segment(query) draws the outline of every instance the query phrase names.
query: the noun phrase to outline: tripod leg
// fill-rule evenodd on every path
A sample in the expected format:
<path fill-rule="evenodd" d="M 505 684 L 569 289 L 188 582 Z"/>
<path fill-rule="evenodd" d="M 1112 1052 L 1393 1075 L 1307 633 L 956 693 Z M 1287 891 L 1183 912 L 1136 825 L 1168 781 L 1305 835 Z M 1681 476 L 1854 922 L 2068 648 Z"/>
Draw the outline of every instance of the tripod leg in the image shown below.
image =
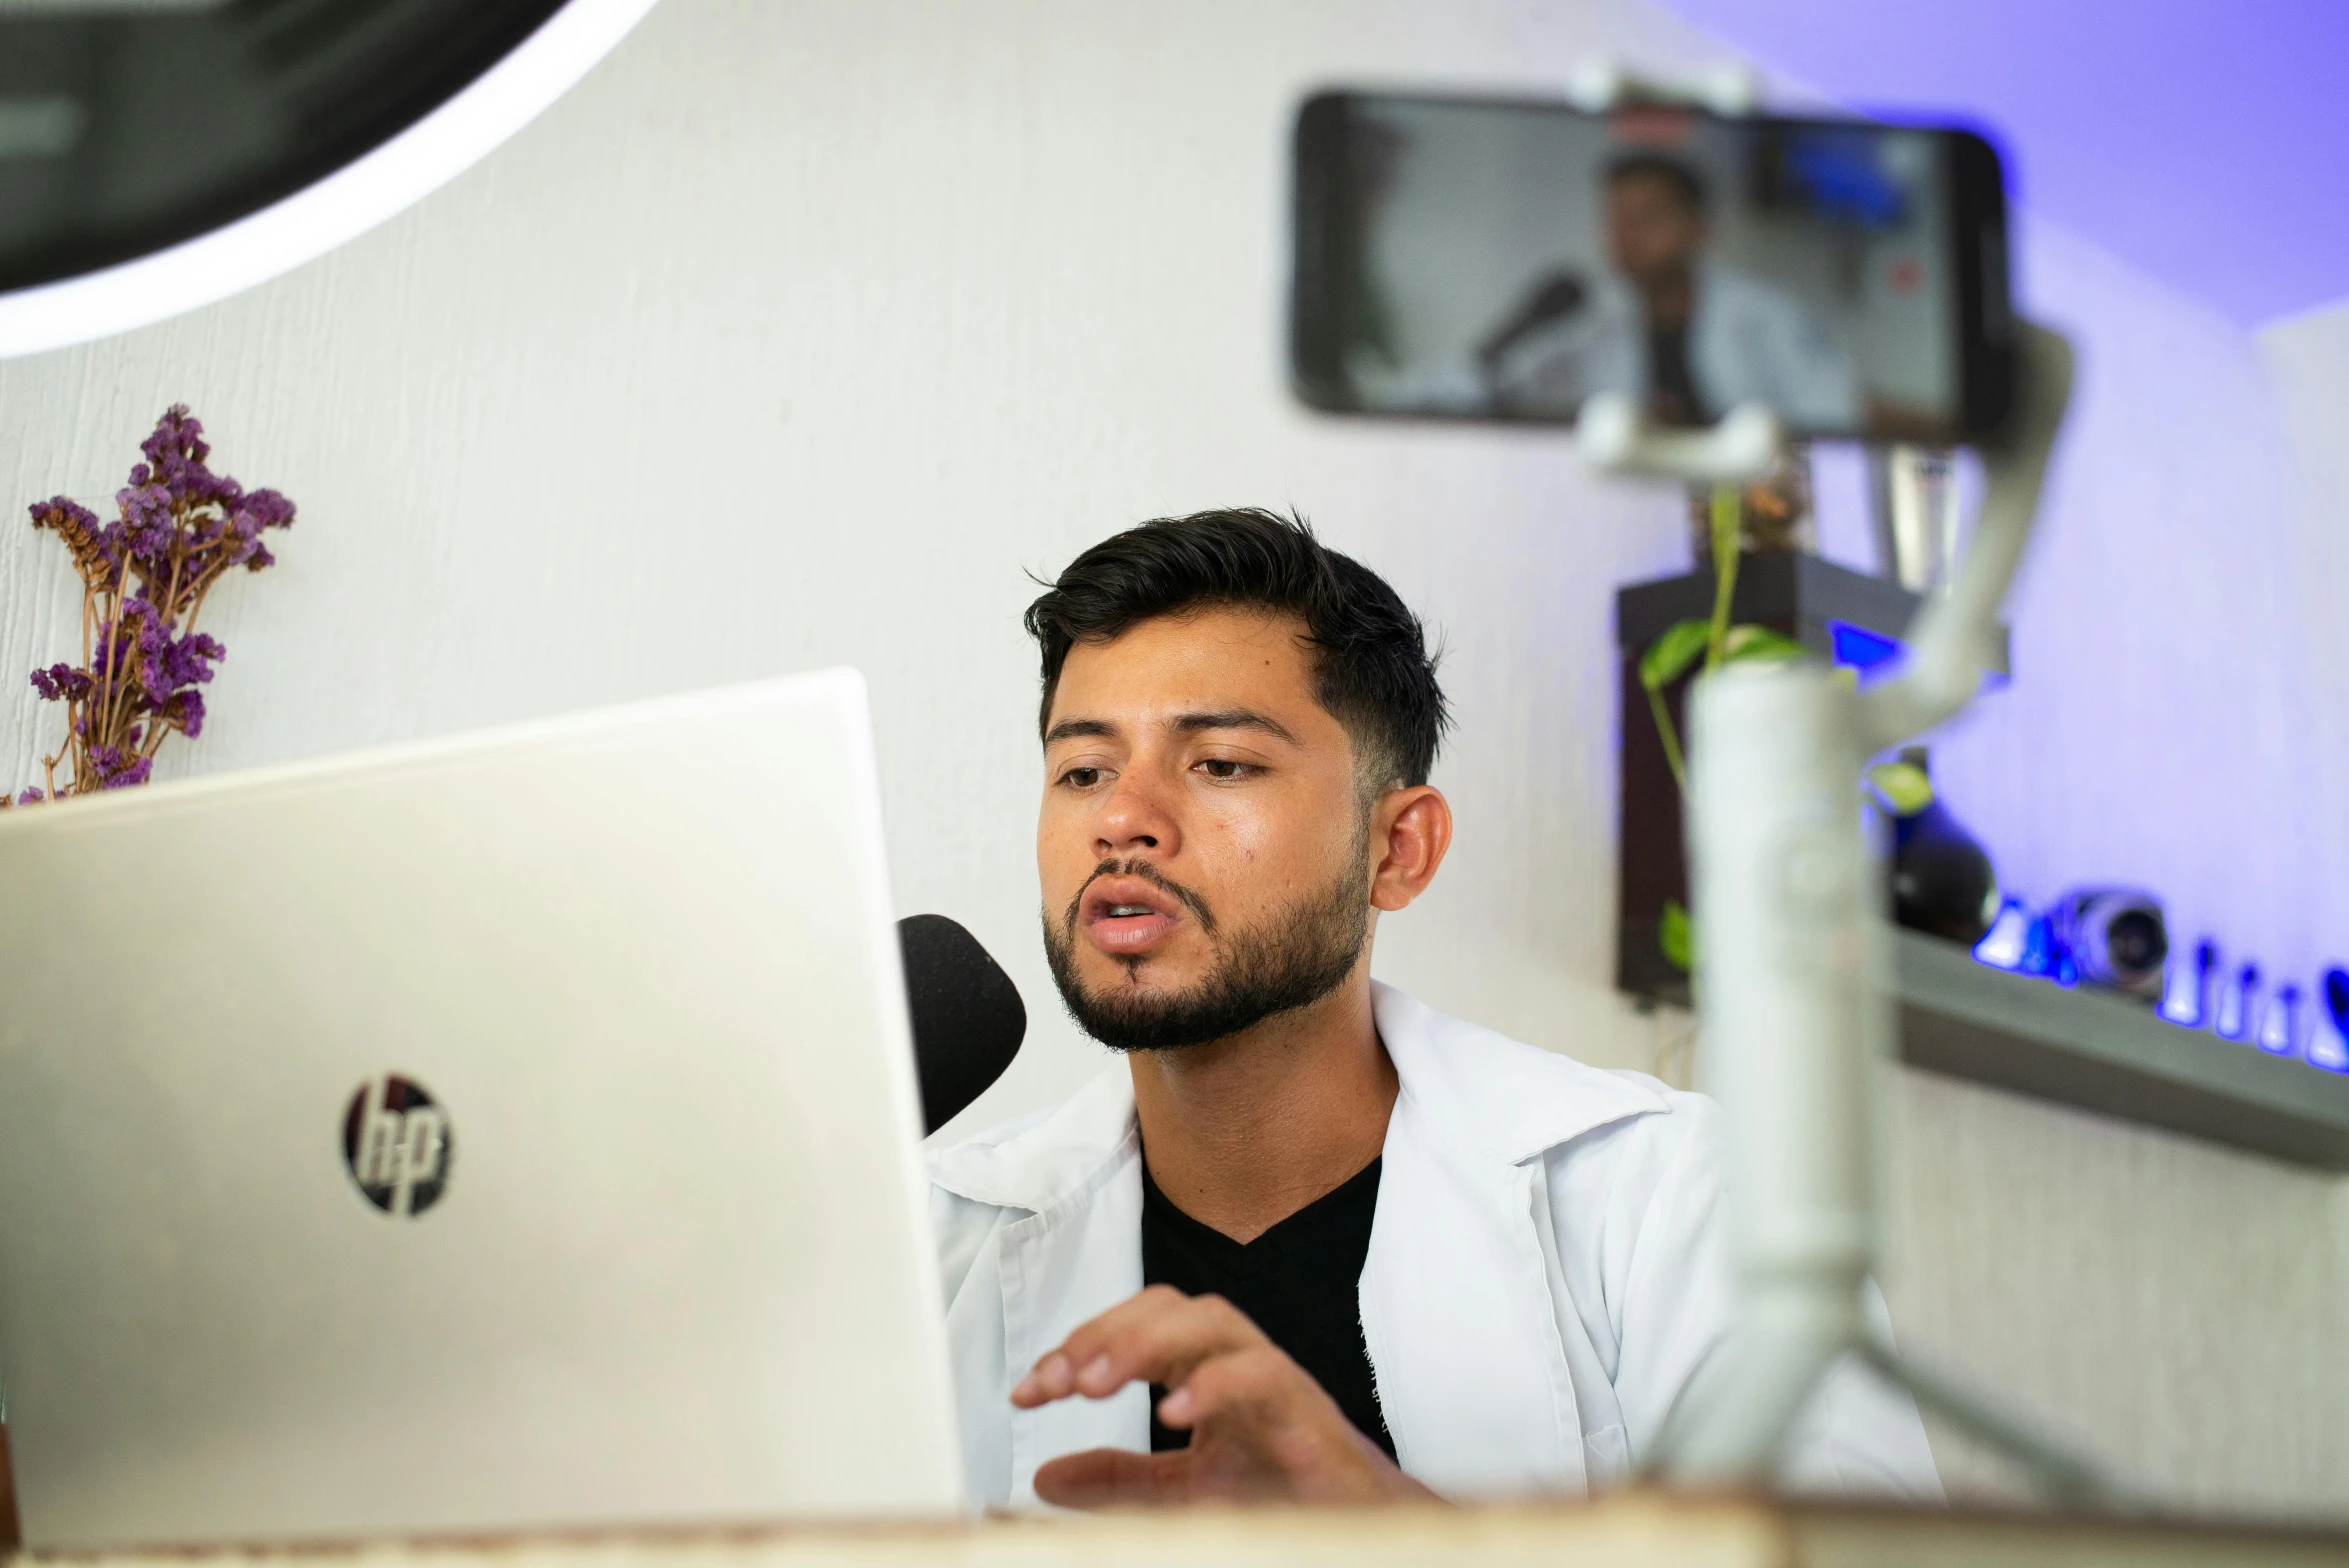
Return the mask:
<path fill-rule="evenodd" d="M 2128 1513 L 2147 1511 L 2148 1504 L 2136 1492 L 2113 1477 L 2101 1463 L 2034 1429 L 2029 1419 L 2005 1409 L 1952 1374 L 1935 1370 L 1878 1342 L 1863 1347 L 1869 1363 L 1884 1376 L 1908 1389 L 1919 1405 L 2022 1467 L 2055 1504 Z"/>
<path fill-rule="evenodd" d="M 1861 1345 L 1855 1291 L 1838 1280 L 1797 1282 L 1796 1288 L 1771 1291 L 1754 1300 L 1736 1338 L 1729 1343 L 1729 1363 L 1714 1377 L 1691 1387 L 1692 1402 L 1676 1413 L 1659 1445 L 1660 1469 L 1671 1483 L 1710 1487 L 1770 1484 L 1786 1433 L 1834 1357 Z M 1801 1289 L 1802 1284 L 1825 1285 L 1824 1289 Z"/>

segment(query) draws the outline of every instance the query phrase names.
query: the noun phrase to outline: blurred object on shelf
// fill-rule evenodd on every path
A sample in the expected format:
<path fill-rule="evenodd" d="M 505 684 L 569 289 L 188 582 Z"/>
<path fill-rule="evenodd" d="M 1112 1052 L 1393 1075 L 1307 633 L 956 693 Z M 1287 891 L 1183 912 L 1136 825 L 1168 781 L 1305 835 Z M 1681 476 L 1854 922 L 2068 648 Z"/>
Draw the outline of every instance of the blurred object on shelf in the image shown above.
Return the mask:
<path fill-rule="evenodd" d="M 2152 893 L 2126 888 L 2092 887 L 2076 889 L 2061 897 L 2050 911 L 2055 938 L 2076 964 L 2080 981 L 2152 998 L 2163 993 L 2164 965 L 2170 951 L 2162 905 Z"/>
<path fill-rule="evenodd" d="M 2298 1055 L 2300 1042 L 2298 1020 L 2300 993 L 2298 987 L 2285 983 L 2270 996 L 2262 1013 L 2254 1041 L 2260 1049 L 2274 1055 L 2289 1056 Z"/>
<path fill-rule="evenodd" d="M 1894 915 L 1898 924 L 1972 947 L 1983 939 L 2002 907 L 1991 857 L 1935 794 L 1919 809 L 1894 816 L 1891 868 Z M 1900 760 L 1930 780 L 1928 749 L 1910 746 L 1902 751 Z"/>
<path fill-rule="evenodd" d="M 2162 1017 L 2172 1023 L 2189 1028 L 2201 1028 L 2211 1020 L 2213 1008 L 2213 989 L 2218 962 L 2218 949 L 2214 942 L 2206 938 L 2195 946 L 2191 955 L 2173 954 L 2159 1008 Z"/>
<path fill-rule="evenodd" d="M 1870 497 L 1880 573 L 1912 593 L 1929 594 L 1944 587 L 1957 554 L 1959 518 L 1955 485 L 1954 454 L 1947 448 L 1896 445 L 1872 448 L 1869 453 Z"/>
<path fill-rule="evenodd" d="M 2251 1037 L 2261 980 L 2258 964 L 2246 962 L 2220 987 L 2214 1011 L 2214 1029 L 2222 1038 L 2246 1042 Z"/>
<path fill-rule="evenodd" d="M 2314 1019 L 2304 1051 L 2305 1059 L 2314 1066 L 2338 1073 L 2349 1073 L 2349 969 L 2336 966 L 2327 969 L 2319 981 L 2312 1011 Z"/>
<path fill-rule="evenodd" d="M 2018 900 L 2010 898 L 2004 900 L 1987 933 L 1973 948 L 1973 956 L 1980 962 L 1991 967 L 2020 972 L 2026 953 L 2028 940 L 2033 921 L 2028 909 Z"/>
<path fill-rule="evenodd" d="M 1809 444 L 1791 441 L 1768 474 L 1739 487 L 1738 535 L 1741 553 L 1754 554 L 1789 551 L 1817 554 L 1817 541 Z M 1694 570 L 1709 570 L 1714 559 L 1712 510 L 1715 486 L 1697 482 L 1687 487 L 1688 521 Z"/>

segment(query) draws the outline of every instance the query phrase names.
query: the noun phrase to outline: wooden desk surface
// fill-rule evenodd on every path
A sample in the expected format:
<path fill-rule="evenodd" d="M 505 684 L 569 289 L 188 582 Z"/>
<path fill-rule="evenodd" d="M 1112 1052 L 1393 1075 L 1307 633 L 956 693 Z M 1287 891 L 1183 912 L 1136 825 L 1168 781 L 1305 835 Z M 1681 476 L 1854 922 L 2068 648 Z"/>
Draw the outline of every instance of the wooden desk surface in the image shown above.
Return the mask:
<path fill-rule="evenodd" d="M 1080 1517 L 992 1517 L 962 1525 L 842 1524 L 180 1549 L 116 1554 L 24 1554 L 16 1568 L 49 1563 L 134 1568 L 708 1568 L 1062 1568 L 1109 1563 L 1151 1568 L 1303 1568 L 1427 1564 L 1448 1568 L 1962 1568 L 1977 1564 L 2155 1568 L 2349 1565 L 2349 1531 L 1956 1512 L 1918 1513 L 1630 1493 L 1587 1505 L 1452 1509 L 1196 1511 Z"/>

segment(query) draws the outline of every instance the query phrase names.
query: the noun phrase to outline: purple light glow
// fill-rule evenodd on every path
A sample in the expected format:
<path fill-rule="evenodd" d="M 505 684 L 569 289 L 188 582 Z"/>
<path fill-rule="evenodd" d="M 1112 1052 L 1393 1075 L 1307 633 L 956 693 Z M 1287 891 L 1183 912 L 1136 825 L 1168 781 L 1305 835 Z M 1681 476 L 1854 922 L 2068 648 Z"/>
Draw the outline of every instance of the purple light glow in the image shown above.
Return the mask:
<path fill-rule="evenodd" d="M 2145 0 L 2136 4 L 1985 0 L 1665 0 L 1689 21 L 1847 106 L 1899 117 L 1938 113 L 1995 127 L 2016 199 L 2247 326 L 2349 297 L 2349 96 L 2338 80 L 2349 51 L 2349 8 L 2334 0 Z"/>

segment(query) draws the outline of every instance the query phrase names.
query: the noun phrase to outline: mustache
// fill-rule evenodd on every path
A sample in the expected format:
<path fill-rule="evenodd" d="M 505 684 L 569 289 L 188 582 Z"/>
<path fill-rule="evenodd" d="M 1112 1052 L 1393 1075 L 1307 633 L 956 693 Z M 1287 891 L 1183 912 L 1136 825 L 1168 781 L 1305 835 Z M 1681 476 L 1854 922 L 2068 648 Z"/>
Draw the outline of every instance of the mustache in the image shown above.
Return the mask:
<path fill-rule="evenodd" d="M 1073 941 L 1085 894 L 1093 882 L 1107 876 L 1129 876 L 1145 882 L 1176 899 L 1198 922 L 1203 933 L 1210 937 L 1216 934 L 1217 921 L 1206 901 L 1196 892 L 1165 876 L 1146 860 L 1107 860 L 1100 862 L 1071 900 L 1064 917 L 1064 929 Z"/>

